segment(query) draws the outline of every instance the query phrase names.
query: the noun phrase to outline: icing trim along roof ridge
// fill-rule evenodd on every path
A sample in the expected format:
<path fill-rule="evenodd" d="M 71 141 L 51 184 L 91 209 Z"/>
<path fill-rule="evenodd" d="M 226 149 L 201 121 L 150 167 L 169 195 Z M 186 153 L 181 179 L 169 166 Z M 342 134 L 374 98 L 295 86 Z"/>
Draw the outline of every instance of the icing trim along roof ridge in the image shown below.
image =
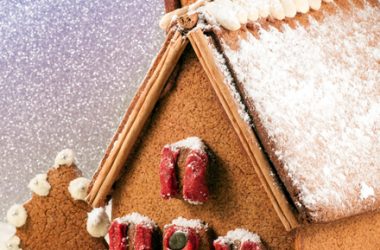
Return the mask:
<path fill-rule="evenodd" d="M 286 18 L 294 18 L 298 12 L 304 14 L 312 10 L 320 10 L 322 2 L 332 2 L 332 0 L 216 0 L 212 1 L 204 0 L 199 0 L 192 4 L 175 10 L 164 15 L 160 22 L 160 27 L 165 30 L 169 25 L 181 15 L 198 13 L 204 16 L 208 22 L 221 26 L 228 30 L 235 31 L 240 29 L 242 25 L 245 25 L 249 22 L 255 22 L 263 18 L 272 18 L 278 20 L 283 20 Z"/>

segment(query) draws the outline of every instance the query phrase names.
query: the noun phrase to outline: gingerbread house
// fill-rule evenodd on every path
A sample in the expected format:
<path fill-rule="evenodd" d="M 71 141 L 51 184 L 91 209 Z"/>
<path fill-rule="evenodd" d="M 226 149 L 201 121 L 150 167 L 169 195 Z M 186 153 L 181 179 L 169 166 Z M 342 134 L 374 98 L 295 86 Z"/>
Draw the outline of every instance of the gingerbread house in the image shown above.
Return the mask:
<path fill-rule="evenodd" d="M 167 33 L 166 39 L 126 113 L 90 185 L 87 200 L 94 207 L 104 206 L 112 196 L 113 218 L 134 212 L 138 212 L 152 218 L 160 229 L 192 224 L 194 228 L 202 228 L 200 223 L 181 222 L 169 224 L 174 218 L 202 219 L 212 231 L 211 240 L 223 235 L 235 235 L 236 231 L 226 232 L 236 228 L 244 228 L 261 236 L 262 244 L 271 249 L 377 249 L 380 244 L 380 214 L 375 212 L 380 206 L 380 84 L 380 6 L 378 1 L 344 0 L 329 1 L 313 0 L 265 0 L 261 1 L 239 0 L 227 0 L 201 1 L 166 1 L 167 13 L 159 24 Z M 208 249 L 212 245 L 205 244 L 197 249 Z M 218 250 L 215 244 L 226 241 L 223 237 L 213 243 Z"/>

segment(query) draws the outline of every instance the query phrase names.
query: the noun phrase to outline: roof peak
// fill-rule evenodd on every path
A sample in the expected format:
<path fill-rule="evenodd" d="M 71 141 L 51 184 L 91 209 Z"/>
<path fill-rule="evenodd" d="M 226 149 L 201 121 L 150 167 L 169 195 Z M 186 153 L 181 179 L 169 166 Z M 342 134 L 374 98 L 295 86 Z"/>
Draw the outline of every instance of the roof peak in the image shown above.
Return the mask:
<path fill-rule="evenodd" d="M 321 8 L 322 2 L 331 2 L 334 0 L 216 0 L 212 1 L 208 0 L 199 0 L 191 4 L 170 12 L 164 15 L 160 22 L 160 27 L 165 29 L 179 16 L 187 14 L 190 15 L 195 13 L 199 13 L 206 16 L 208 20 L 213 20 L 213 23 L 217 24 L 229 30 L 234 31 L 239 30 L 243 24 L 244 25 L 250 22 L 255 22 L 261 19 L 271 18 L 278 20 L 283 20 L 286 18 L 294 18 L 298 12 L 304 14 L 312 10 L 318 10 Z"/>

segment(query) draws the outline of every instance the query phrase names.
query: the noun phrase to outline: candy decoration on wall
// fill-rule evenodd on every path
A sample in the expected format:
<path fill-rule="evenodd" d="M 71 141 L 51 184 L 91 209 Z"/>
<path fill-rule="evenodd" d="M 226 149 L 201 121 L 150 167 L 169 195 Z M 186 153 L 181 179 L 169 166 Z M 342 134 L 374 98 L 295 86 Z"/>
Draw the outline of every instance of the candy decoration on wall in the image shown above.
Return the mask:
<path fill-rule="evenodd" d="M 186 158 L 185 162 L 183 182 L 182 184 L 183 188 L 182 193 L 184 200 L 192 204 L 202 204 L 207 201 L 209 194 L 206 177 L 208 164 L 209 163 L 208 154 L 206 150 L 206 147 L 200 138 L 196 137 L 190 137 L 172 144 L 165 145 L 161 153 L 160 172 L 161 196 L 165 199 L 174 198 L 179 192 L 179 183 L 177 179 L 176 170 L 178 166 L 178 159 L 181 154 L 185 154 Z"/>
<path fill-rule="evenodd" d="M 187 201 L 192 204 L 201 204 L 207 201 L 209 192 L 208 191 L 208 187 L 206 183 L 206 173 L 208 162 L 208 154 L 204 151 L 196 149 L 195 150 L 191 150 L 186 159 L 185 173 L 183 181 L 183 198 Z"/>
<path fill-rule="evenodd" d="M 226 236 L 222 236 L 217 238 L 213 243 L 215 250 L 231 250 L 235 249 L 242 250 L 264 250 L 265 248 L 262 243 L 260 237 L 256 234 L 248 231 L 244 229 L 239 228 L 232 231 L 229 231 Z"/>
<path fill-rule="evenodd" d="M 180 217 L 174 220 L 173 220 L 171 224 L 165 226 L 164 231 L 163 245 L 164 249 L 169 250 L 189 250 L 208 249 L 209 247 L 207 243 L 208 239 L 207 234 L 208 226 L 199 220 L 188 220 Z"/>
<path fill-rule="evenodd" d="M 160 172 L 161 191 L 161 195 L 164 199 L 168 199 L 174 197 L 178 192 L 178 183 L 175 170 L 175 167 L 177 163 L 177 159 L 179 154 L 179 149 L 174 149 L 169 145 L 165 145 L 161 153 Z"/>
<path fill-rule="evenodd" d="M 149 218 L 138 213 L 133 213 L 123 217 L 118 218 L 113 221 L 109 230 L 109 244 L 110 250 L 125 250 L 129 247 L 131 249 L 156 249 L 158 246 L 157 227 L 155 223 Z"/>

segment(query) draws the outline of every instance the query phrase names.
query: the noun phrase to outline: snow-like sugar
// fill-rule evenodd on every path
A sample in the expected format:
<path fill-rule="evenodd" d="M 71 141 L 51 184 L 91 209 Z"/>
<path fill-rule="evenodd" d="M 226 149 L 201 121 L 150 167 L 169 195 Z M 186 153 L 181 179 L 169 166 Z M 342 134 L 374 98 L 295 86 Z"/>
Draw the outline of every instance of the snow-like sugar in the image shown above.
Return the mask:
<path fill-rule="evenodd" d="M 193 228 L 199 230 L 203 229 L 207 229 L 207 224 L 204 224 L 201 220 L 197 219 L 186 219 L 182 217 L 179 217 L 173 220 L 172 219 L 171 225 L 177 225 L 177 226 Z"/>
<path fill-rule="evenodd" d="M 153 220 L 146 216 L 144 216 L 136 212 L 134 212 L 130 214 L 123 217 L 118 218 L 117 221 L 120 223 L 132 223 L 136 225 L 139 224 L 141 224 L 151 228 L 153 228 L 157 227 L 157 226 Z"/>
<path fill-rule="evenodd" d="M 276 144 L 275 154 L 282 162 L 295 187 L 299 190 L 299 200 L 309 210 L 312 217 L 319 218 L 323 212 L 324 219 L 343 217 L 361 212 L 365 209 L 372 209 L 362 203 L 362 197 L 370 194 L 375 197 L 380 191 L 380 71 L 378 57 L 380 30 L 380 21 L 379 8 L 365 4 L 364 9 L 355 8 L 353 12 L 345 12 L 338 9 L 336 13 L 328 15 L 319 23 L 310 16 L 308 27 L 299 26 L 294 29 L 284 25 L 282 31 L 273 28 L 260 30 L 258 39 L 248 33 L 247 40 L 241 39 L 238 50 L 233 50 L 224 43 L 224 50 L 239 80 L 254 103 L 257 112 L 271 139 Z M 373 191 L 362 194 L 358 188 L 362 182 L 371 187 Z M 220 70 L 228 75 L 224 62 L 219 62 Z"/>
<path fill-rule="evenodd" d="M 360 199 L 364 200 L 370 197 L 374 197 L 375 195 L 374 190 L 373 188 L 368 186 L 365 182 L 361 182 L 360 185 L 361 189 L 360 190 Z"/>
<path fill-rule="evenodd" d="M 212 46 L 209 47 L 212 51 L 215 59 L 224 77 L 224 83 L 228 86 L 229 90 L 233 95 L 237 109 L 241 118 L 248 124 L 252 124 L 251 119 L 246 110 L 246 108 L 243 103 L 240 95 L 235 85 L 234 85 L 232 77 L 227 67 L 227 64 L 223 56 Z"/>
<path fill-rule="evenodd" d="M 249 231 L 245 229 L 239 228 L 236 229 L 231 231 L 229 231 L 226 236 L 226 237 L 234 241 L 234 240 L 238 240 L 242 242 L 249 241 L 260 243 L 261 242 L 260 237 L 256 234 Z"/>
<path fill-rule="evenodd" d="M 185 139 L 184 139 L 172 144 L 168 145 L 169 146 L 173 149 L 177 149 L 184 148 L 193 149 L 204 150 L 205 148 L 205 146 L 202 140 L 198 137 L 189 137 Z"/>

